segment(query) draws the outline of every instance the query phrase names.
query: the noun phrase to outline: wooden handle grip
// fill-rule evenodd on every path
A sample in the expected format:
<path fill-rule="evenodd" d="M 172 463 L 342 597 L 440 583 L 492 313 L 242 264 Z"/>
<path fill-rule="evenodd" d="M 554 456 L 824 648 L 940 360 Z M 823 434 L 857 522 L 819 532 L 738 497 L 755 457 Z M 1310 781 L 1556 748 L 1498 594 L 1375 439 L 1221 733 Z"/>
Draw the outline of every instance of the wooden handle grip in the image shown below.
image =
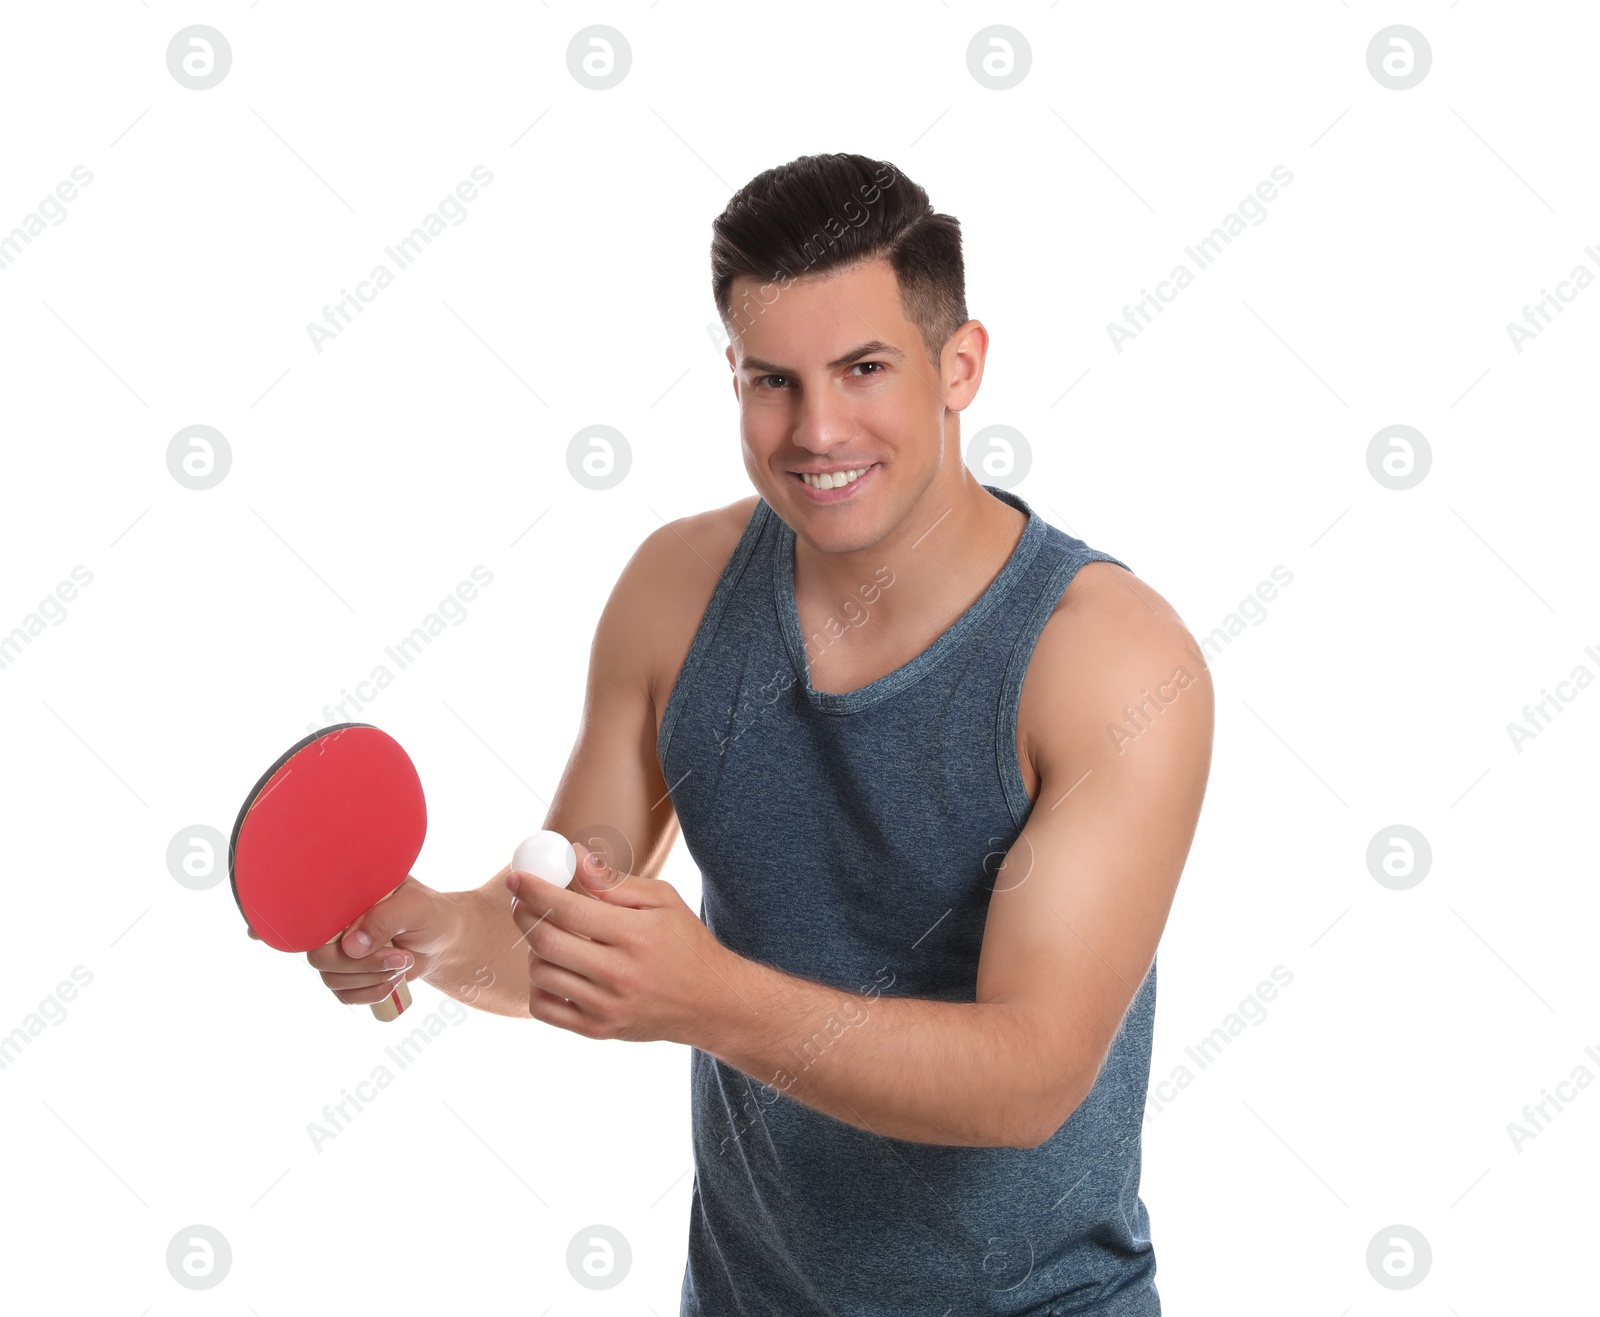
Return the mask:
<path fill-rule="evenodd" d="M 371 1009 L 375 1018 L 384 1022 L 392 1021 L 411 1005 L 411 996 L 407 980 L 401 979 L 390 996 L 381 1001 L 372 1004 Z"/>
<path fill-rule="evenodd" d="M 402 977 L 388 997 L 371 1005 L 371 1012 L 376 1019 L 382 1022 L 389 1022 L 394 1020 L 412 1004 L 412 999 L 407 981 Z M 328 942 L 330 944 L 339 941 L 347 930 L 343 930 Z M 393 894 L 392 890 L 384 899 Z M 394 890 L 400 890 L 398 885 Z"/>

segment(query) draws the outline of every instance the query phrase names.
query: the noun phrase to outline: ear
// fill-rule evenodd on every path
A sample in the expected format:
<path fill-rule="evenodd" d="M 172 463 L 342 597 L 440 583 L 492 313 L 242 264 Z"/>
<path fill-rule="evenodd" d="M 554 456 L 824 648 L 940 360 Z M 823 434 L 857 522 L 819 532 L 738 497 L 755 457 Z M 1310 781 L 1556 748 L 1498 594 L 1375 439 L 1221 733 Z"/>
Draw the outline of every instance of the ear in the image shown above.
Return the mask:
<path fill-rule="evenodd" d="M 979 320 L 970 320 L 955 330 L 943 351 L 941 368 L 945 373 L 941 382 L 946 392 L 946 405 L 951 411 L 962 412 L 971 404 L 981 383 L 988 344 L 988 332 Z"/>

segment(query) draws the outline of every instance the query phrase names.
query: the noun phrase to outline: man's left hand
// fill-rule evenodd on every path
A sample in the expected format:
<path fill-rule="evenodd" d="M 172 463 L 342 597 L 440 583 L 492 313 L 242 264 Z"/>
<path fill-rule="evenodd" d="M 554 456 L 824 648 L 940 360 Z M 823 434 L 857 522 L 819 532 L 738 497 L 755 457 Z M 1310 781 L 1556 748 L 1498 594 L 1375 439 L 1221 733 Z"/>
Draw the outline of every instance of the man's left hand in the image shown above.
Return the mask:
<path fill-rule="evenodd" d="M 513 917 L 529 947 L 529 1009 L 532 1017 L 590 1038 L 693 1043 L 713 1009 L 723 1010 L 738 994 L 733 982 L 739 957 L 720 944 L 669 883 L 615 871 L 580 843 L 572 843 L 578 858 L 576 889 L 558 886 L 530 874 L 507 873 Z"/>

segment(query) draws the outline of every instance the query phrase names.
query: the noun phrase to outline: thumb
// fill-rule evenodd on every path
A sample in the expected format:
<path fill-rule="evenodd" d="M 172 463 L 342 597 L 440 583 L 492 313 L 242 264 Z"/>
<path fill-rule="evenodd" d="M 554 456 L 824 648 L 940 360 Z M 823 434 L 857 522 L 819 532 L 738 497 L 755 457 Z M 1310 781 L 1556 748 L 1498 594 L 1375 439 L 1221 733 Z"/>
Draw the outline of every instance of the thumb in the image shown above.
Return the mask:
<path fill-rule="evenodd" d="M 359 958 L 371 954 L 374 949 L 391 943 L 398 936 L 414 927 L 419 922 L 417 905 L 408 889 L 415 881 L 408 876 L 404 883 L 358 917 L 340 936 L 340 948 L 348 957 Z"/>
<path fill-rule="evenodd" d="M 609 900 L 619 904 L 633 904 L 629 875 L 618 872 L 609 865 L 602 854 L 590 850 L 580 842 L 573 842 L 572 846 L 577 856 L 577 874 L 585 890 L 599 899 Z"/>

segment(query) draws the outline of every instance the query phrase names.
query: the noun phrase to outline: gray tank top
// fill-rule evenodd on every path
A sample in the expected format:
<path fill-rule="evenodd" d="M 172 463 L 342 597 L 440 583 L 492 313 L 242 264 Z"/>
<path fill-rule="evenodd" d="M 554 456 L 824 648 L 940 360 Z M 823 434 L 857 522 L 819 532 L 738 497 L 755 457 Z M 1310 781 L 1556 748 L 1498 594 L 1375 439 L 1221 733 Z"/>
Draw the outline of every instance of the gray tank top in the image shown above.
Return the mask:
<path fill-rule="evenodd" d="M 1020 542 L 992 583 L 949 628 L 906 664 L 852 692 L 818 692 L 810 681 L 895 582 L 887 566 L 863 582 L 816 636 L 802 636 L 794 595 L 794 531 L 759 499 L 708 604 L 667 704 L 656 748 L 687 847 L 702 876 L 701 917 L 719 941 L 740 955 L 855 995 L 865 1014 L 879 995 L 973 1002 L 987 903 L 1000 863 L 1031 811 L 1015 748 L 1018 695 L 1037 636 L 1079 567 L 1092 560 L 1123 563 L 1044 521 L 1014 492 L 983 486 L 1028 516 Z M 1152 963 L 1087 1098 L 1051 1139 L 1035 1149 L 935 1145 L 882 1137 L 823 1113 L 695 1048 L 690 1053 L 694 1181 L 681 1317 L 836 1314 L 841 1317 L 935 1317 L 1160 1314 L 1147 1212 L 1139 1196 L 1142 1117 L 1149 1072 L 1156 976 Z"/>

